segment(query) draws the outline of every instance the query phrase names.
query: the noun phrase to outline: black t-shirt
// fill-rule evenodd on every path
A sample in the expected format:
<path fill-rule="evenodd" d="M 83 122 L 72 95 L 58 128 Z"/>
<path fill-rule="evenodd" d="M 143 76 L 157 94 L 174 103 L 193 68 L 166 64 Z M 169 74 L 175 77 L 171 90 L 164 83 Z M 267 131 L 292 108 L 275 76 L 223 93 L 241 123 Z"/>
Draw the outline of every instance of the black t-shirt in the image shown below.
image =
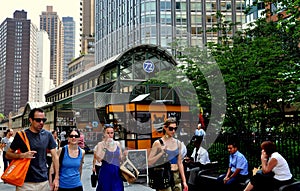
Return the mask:
<path fill-rule="evenodd" d="M 28 129 L 25 130 L 25 131 L 29 141 L 30 145 L 30 149 L 33 151 L 37 151 L 36 155 L 35 153 L 35 158 L 31 159 L 30 165 L 26 176 L 25 182 L 40 182 L 47 181 L 48 179 L 48 172 L 46 158 L 46 151 L 47 149 L 51 150 L 56 148 L 56 144 L 54 139 L 51 133 L 50 132 L 43 129 L 38 133 L 34 133 L 32 132 Z M 16 135 L 10 147 L 12 150 L 16 150 L 21 149 L 19 150 L 23 153 L 28 151 L 26 145 L 21 138 L 17 132 Z"/>

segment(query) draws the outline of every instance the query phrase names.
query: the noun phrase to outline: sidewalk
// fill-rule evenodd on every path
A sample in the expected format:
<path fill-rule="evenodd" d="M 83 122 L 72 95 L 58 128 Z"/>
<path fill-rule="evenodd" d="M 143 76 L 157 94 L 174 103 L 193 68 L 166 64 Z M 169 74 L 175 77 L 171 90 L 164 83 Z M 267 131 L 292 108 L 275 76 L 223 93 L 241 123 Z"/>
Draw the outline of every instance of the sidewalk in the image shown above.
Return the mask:
<path fill-rule="evenodd" d="M 142 184 L 132 184 L 128 185 L 126 182 L 124 185 L 125 188 L 124 191 L 156 191 L 152 189 L 151 188 L 146 186 Z M 0 190 L 3 191 L 14 191 L 15 189 L 15 187 L 11 185 L 7 184 L 0 183 Z M 85 191 L 91 191 L 86 189 L 85 189 Z M 95 188 L 91 189 L 94 190 L 95 190 Z"/>
<path fill-rule="evenodd" d="M 142 184 L 138 184 L 136 183 L 137 184 L 133 184 L 127 185 L 125 183 L 125 187 L 124 191 L 155 191 L 155 190 L 149 187 Z"/>

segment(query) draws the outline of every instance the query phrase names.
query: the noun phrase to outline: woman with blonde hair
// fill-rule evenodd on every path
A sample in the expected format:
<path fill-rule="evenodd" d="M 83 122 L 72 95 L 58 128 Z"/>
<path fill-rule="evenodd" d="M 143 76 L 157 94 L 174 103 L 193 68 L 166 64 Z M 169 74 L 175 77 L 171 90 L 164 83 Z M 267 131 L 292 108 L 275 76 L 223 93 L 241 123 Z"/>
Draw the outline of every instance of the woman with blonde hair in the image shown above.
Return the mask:
<path fill-rule="evenodd" d="M 164 123 L 163 127 L 163 131 L 164 135 L 160 140 L 156 140 L 153 144 L 148 158 L 148 162 L 149 166 L 153 166 L 166 152 L 168 160 L 171 164 L 171 170 L 173 175 L 174 181 L 174 185 L 168 187 L 163 189 L 156 189 L 159 191 L 181 191 L 183 186 L 184 191 L 188 191 L 188 185 L 187 185 L 182 162 L 181 147 L 182 143 L 178 139 L 174 138 L 175 133 L 177 129 L 177 123 L 175 119 L 173 118 L 168 118 Z M 163 144 L 160 144 L 162 140 Z"/>

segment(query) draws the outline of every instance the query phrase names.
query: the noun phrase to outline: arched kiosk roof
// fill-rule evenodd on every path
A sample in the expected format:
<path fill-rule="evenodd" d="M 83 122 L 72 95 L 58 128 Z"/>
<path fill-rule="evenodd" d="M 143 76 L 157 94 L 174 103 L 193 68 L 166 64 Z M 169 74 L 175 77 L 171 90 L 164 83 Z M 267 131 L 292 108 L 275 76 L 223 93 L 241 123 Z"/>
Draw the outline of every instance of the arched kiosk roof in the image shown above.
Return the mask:
<path fill-rule="evenodd" d="M 46 95 L 46 101 L 55 103 L 55 105 L 59 104 L 63 104 L 72 102 L 78 98 L 82 98 L 95 92 L 124 93 L 126 84 L 133 83 L 142 82 L 152 78 L 158 72 L 164 70 L 169 70 L 173 68 L 177 65 L 176 61 L 168 51 L 159 46 L 146 44 L 133 47 L 128 50 L 113 57 L 87 70 L 75 77 L 65 82 L 59 86 L 49 91 Z"/>

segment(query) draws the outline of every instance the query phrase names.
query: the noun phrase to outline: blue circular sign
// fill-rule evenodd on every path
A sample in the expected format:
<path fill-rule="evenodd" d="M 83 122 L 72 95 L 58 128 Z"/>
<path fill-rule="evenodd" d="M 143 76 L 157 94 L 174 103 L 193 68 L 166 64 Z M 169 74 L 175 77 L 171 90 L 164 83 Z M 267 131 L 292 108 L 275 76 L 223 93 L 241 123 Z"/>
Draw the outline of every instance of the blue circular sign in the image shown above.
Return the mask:
<path fill-rule="evenodd" d="M 150 60 L 146 60 L 143 64 L 143 68 L 145 72 L 146 71 L 148 73 L 149 73 L 153 72 L 155 67 L 154 63 Z"/>

